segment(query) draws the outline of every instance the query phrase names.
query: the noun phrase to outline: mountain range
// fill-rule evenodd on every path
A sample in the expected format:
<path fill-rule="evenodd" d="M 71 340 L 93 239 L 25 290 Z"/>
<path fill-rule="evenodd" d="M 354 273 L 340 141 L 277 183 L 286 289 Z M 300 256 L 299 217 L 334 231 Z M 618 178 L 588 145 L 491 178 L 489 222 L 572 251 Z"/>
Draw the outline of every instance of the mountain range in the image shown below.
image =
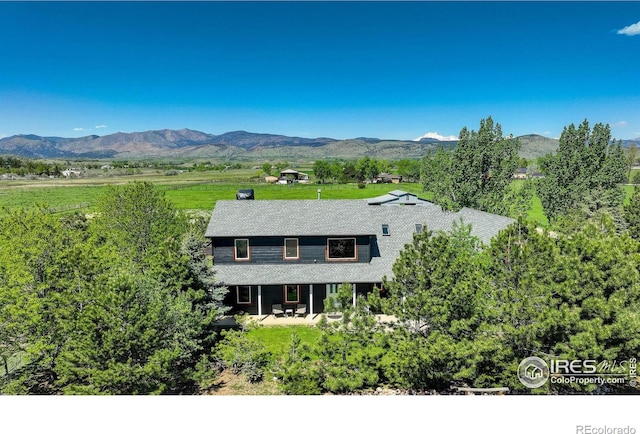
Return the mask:
<path fill-rule="evenodd" d="M 255 161 L 268 159 L 309 160 L 324 158 L 359 158 L 366 155 L 376 158 L 394 159 L 423 157 L 428 150 L 436 146 L 455 146 L 456 141 L 441 141 L 429 138 L 418 141 L 394 140 L 361 137 L 345 140 L 339 140 L 326 137 L 306 138 L 235 131 L 216 135 L 188 129 L 173 130 L 164 129 L 143 132 L 125 133 L 121 132 L 103 136 L 92 135 L 78 138 L 44 137 L 33 135 L 17 135 L 0 139 L 0 153 L 31 158 L 118 159 L 162 158 L 203 158 L 233 160 L 250 160 Z M 556 150 L 559 140 L 536 135 L 527 135 L 518 137 L 522 145 L 520 156 L 527 158 L 535 158 Z M 640 143 L 639 138 L 624 143 Z"/>

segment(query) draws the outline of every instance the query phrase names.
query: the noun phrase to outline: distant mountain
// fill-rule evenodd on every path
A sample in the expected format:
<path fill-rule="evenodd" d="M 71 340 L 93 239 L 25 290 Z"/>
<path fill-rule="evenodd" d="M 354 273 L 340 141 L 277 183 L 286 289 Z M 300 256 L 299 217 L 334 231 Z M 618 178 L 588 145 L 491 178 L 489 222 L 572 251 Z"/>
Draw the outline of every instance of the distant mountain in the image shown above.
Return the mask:
<path fill-rule="evenodd" d="M 236 131 L 215 135 L 187 129 L 175 130 L 163 130 L 128 133 L 121 132 L 104 136 L 93 135 L 77 138 L 43 137 L 32 135 L 19 135 L 0 139 L 0 153 L 35 158 L 156 158 L 160 157 L 257 159 L 262 158 L 356 158 L 366 155 L 382 158 L 421 157 L 425 152 L 425 145 L 410 141 L 390 141 L 368 138 L 362 138 L 350 140 L 338 140 L 326 137 L 316 138 L 291 137 L 282 135 L 252 133 L 244 131 Z"/>
<path fill-rule="evenodd" d="M 554 153 L 557 151 L 559 140 L 557 139 L 550 138 L 535 134 L 531 134 L 517 137 L 521 145 L 519 155 L 528 160 L 535 160 L 536 158 L 544 156 L 550 153 Z"/>
<path fill-rule="evenodd" d="M 263 134 L 251 133 L 244 131 L 234 131 L 215 136 L 214 143 L 236 146 L 246 149 L 251 149 L 263 147 L 298 146 L 309 146 L 313 147 L 326 145 L 326 144 L 337 140 L 328 138 L 318 138 L 314 139 L 295 137 L 290 137 L 281 135 Z"/>
<path fill-rule="evenodd" d="M 418 141 L 425 143 L 437 143 L 441 141 L 435 138 L 427 137 L 423 137 Z"/>
<path fill-rule="evenodd" d="M 326 137 L 316 138 L 305 138 L 280 135 L 234 131 L 216 135 L 188 129 L 172 130 L 164 129 L 141 132 L 125 133 L 121 132 L 103 136 L 92 135 L 78 138 L 44 137 L 33 135 L 19 135 L 0 139 L 0 154 L 10 154 L 32 158 L 113 158 L 124 159 L 173 157 L 178 158 L 200 158 L 248 160 L 281 159 L 359 158 L 366 155 L 377 158 L 393 159 L 408 158 L 422 158 L 429 149 L 442 146 L 449 148 L 455 147 L 456 141 L 440 141 L 434 138 L 423 138 L 419 141 L 390 140 L 362 137 L 344 140 L 338 140 Z M 521 144 L 520 156 L 531 160 L 557 150 L 558 140 L 532 134 L 517 137 Z M 633 142 L 640 147 L 640 139 L 623 141 L 624 147 Z"/>
<path fill-rule="evenodd" d="M 626 148 L 630 146 L 635 145 L 636 147 L 640 147 L 640 137 L 636 138 L 627 140 L 622 140 L 622 146 Z"/>

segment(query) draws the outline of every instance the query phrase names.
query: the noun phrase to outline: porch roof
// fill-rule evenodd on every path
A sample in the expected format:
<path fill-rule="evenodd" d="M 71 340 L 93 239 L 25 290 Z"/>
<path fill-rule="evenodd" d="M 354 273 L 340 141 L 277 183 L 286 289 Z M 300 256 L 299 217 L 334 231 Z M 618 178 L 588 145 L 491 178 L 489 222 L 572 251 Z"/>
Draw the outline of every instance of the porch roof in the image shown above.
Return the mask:
<path fill-rule="evenodd" d="M 214 266 L 221 285 L 259 285 L 310 284 L 341 283 L 345 282 L 354 283 L 373 283 L 380 282 L 383 276 L 379 267 L 372 263 L 320 263 L 286 264 L 273 263 L 275 264 L 223 264 Z"/>

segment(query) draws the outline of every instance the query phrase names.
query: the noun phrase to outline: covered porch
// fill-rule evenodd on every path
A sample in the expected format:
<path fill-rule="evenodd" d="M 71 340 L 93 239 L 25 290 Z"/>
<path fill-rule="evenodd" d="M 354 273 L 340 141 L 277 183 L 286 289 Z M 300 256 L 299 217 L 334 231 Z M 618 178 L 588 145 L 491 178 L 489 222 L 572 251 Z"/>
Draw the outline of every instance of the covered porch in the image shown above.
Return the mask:
<path fill-rule="evenodd" d="M 231 307 L 231 315 L 246 314 L 257 317 L 263 320 L 270 317 L 281 323 L 285 320 L 298 321 L 311 321 L 325 311 L 325 302 L 332 297 L 336 297 L 340 283 L 323 283 L 321 284 L 290 284 L 268 285 L 234 285 L 229 287 L 229 291 L 225 300 L 225 304 Z M 351 285 L 353 307 L 356 306 L 358 296 L 367 294 L 381 284 L 367 283 L 352 283 Z"/>

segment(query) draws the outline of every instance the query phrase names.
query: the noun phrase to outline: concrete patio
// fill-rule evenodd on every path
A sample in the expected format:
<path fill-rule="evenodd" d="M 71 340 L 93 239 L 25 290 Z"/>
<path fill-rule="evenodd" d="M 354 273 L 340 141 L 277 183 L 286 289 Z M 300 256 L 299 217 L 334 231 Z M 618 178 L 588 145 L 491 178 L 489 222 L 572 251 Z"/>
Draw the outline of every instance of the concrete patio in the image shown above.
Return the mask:
<path fill-rule="evenodd" d="M 247 315 L 251 321 L 257 322 L 262 325 L 267 326 L 282 326 L 303 325 L 314 326 L 318 324 L 323 316 L 327 317 L 328 322 L 340 321 L 341 317 L 341 314 L 336 315 L 323 313 L 317 314 L 308 314 L 303 317 L 285 316 L 279 316 L 277 317 L 271 314 L 259 316 L 257 315 Z M 226 316 L 216 322 L 216 325 L 224 327 L 230 327 L 237 326 L 238 324 L 233 316 Z M 396 319 L 395 317 L 388 315 L 376 314 L 375 317 L 379 323 L 388 324 L 394 323 Z"/>

